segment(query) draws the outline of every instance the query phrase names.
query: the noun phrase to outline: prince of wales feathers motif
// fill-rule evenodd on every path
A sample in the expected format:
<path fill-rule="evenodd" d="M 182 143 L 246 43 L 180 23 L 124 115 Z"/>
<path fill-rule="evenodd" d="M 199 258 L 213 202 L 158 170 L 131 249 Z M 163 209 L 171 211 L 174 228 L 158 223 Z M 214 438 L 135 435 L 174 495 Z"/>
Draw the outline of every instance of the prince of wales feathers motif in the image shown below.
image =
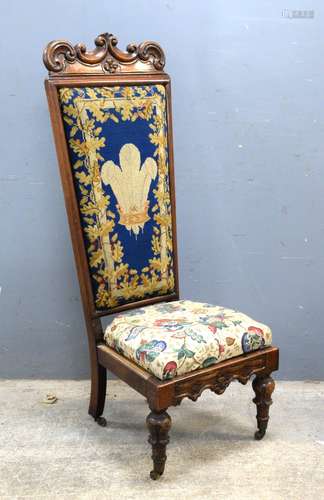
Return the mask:
<path fill-rule="evenodd" d="M 103 165 L 101 174 L 103 182 L 111 185 L 119 204 L 117 206 L 120 216 L 119 223 L 123 225 L 130 231 L 137 235 L 140 229 L 144 229 L 145 222 L 149 219 L 148 212 L 148 203 L 147 198 L 150 187 L 151 181 L 155 179 L 157 174 L 157 166 L 156 161 L 152 158 L 147 158 L 141 168 L 140 159 L 140 153 L 137 147 L 132 144 L 125 144 L 121 149 L 119 154 L 120 162 L 120 167 L 116 166 L 113 161 L 108 161 Z"/>

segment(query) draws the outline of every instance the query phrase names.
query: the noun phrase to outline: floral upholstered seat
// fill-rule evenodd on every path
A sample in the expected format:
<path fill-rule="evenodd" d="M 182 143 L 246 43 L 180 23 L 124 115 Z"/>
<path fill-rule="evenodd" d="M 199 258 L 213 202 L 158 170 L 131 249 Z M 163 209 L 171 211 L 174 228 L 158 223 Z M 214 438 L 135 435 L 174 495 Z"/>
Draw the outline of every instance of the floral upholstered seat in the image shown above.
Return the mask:
<path fill-rule="evenodd" d="M 272 335 L 269 327 L 254 320 L 245 314 L 219 306 L 185 300 L 173 302 L 162 303 L 137 309 L 136 311 L 119 314 L 107 328 L 105 334 L 105 340 L 108 345 L 163 381 L 225 360 L 233 357 L 271 345 Z"/>

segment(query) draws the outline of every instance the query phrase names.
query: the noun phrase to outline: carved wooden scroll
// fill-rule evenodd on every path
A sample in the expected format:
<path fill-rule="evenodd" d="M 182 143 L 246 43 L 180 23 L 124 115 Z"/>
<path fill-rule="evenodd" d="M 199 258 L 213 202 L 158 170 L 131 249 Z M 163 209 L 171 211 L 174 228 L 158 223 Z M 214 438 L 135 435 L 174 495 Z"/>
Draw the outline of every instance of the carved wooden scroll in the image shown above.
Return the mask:
<path fill-rule="evenodd" d="M 131 43 L 126 48 L 126 53 L 117 47 L 118 41 L 114 35 L 105 33 L 98 36 L 95 40 L 95 48 L 88 51 L 85 45 L 81 43 L 74 46 L 69 42 L 64 40 L 51 41 L 44 50 L 43 59 L 45 65 L 49 71 L 51 78 L 58 76 L 89 75 L 108 74 L 121 73 L 162 72 L 165 64 L 165 57 L 162 49 L 157 43 L 150 41 L 146 41 L 138 45 Z"/>

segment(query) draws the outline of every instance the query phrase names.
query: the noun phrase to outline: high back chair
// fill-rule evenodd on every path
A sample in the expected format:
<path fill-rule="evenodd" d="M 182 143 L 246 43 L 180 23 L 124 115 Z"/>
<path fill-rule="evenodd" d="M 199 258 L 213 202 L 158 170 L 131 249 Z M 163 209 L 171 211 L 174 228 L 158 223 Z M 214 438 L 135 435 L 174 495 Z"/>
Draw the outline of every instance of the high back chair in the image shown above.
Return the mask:
<path fill-rule="evenodd" d="M 167 412 L 168 407 L 179 405 L 185 397 L 195 401 L 206 388 L 220 395 L 234 379 L 245 385 L 252 376 L 257 410 L 257 426 L 256 439 L 261 439 L 266 431 L 274 383 L 270 375 L 278 366 L 278 349 L 271 346 L 271 330 L 266 326 L 239 312 L 219 306 L 179 299 L 173 159 L 170 78 L 164 71 L 165 58 L 160 45 L 150 41 L 138 45 L 129 44 L 126 53 L 117 48 L 117 40 L 112 34 L 102 34 L 95 39 L 95 49 L 89 52 L 83 44 L 73 46 L 67 41 L 53 41 L 45 48 L 43 60 L 50 74 L 45 83 L 80 286 L 89 345 L 91 368 L 91 389 L 89 413 L 101 427 L 107 425 L 103 415 L 106 393 L 106 369 L 112 372 L 146 398 L 150 409 L 147 419 L 153 461 L 152 480 L 163 474 L 171 419 Z M 100 318 L 110 314 L 117 314 L 104 332 Z"/>

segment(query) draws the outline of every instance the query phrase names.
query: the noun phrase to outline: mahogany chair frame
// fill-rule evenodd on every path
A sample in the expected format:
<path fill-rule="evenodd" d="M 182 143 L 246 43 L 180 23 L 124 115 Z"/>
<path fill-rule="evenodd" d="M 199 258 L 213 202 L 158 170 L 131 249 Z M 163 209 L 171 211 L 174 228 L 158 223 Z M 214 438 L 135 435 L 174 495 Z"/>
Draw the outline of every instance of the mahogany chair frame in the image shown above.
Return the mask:
<path fill-rule="evenodd" d="M 106 421 L 102 416 L 104 410 L 106 394 L 107 370 L 113 373 L 146 398 L 150 409 L 147 421 L 149 432 L 149 442 L 152 448 L 153 469 L 150 474 L 152 479 L 156 479 L 163 474 L 166 458 L 166 447 L 169 441 L 168 435 L 171 425 L 171 419 L 167 412 L 168 407 L 179 405 L 185 397 L 195 401 L 206 388 L 220 395 L 234 379 L 245 385 L 253 375 L 254 402 L 257 407 L 257 429 L 254 437 L 259 440 L 265 435 L 269 417 L 269 408 L 274 385 L 271 373 L 278 369 L 279 350 L 275 347 L 270 347 L 230 359 L 215 365 L 164 381 L 160 380 L 107 346 L 102 339 L 104 334 L 100 318 L 102 316 L 163 301 L 179 300 L 177 257 L 173 160 L 172 125 L 170 78 L 164 71 L 165 58 L 161 47 L 154 42 L 145 42 L 139 45 L 129 44 L 126 53 L 117 48 L 117 40 L 112 34 L 102 34 L 95 39 L 95 49 L 89 52 L 82 43 L 75 46 L 64 40 L 50 42 L 44 51 L 43 60 L 46 67 L 49 71 L 49 78 L 45 80 L 45 84 L 71 235 L 80 287 L 89 346 L 91 369 L 91 391 L 89 409 L 89 414 L 102 426 L 106 426 Z M 175 293 L 158 297 L 149 298 L 121 306 L 103 312 L 96 310 L 91 284 L 91 280 L 82 231 L 79 211 L 57 89 L 63 87 L 104 86 L 125 85 L 129 84 L 160 84 L 165 85 L 167 97 L 167 109 L 171 202 L 172 206 L 175 271 Z"/>

